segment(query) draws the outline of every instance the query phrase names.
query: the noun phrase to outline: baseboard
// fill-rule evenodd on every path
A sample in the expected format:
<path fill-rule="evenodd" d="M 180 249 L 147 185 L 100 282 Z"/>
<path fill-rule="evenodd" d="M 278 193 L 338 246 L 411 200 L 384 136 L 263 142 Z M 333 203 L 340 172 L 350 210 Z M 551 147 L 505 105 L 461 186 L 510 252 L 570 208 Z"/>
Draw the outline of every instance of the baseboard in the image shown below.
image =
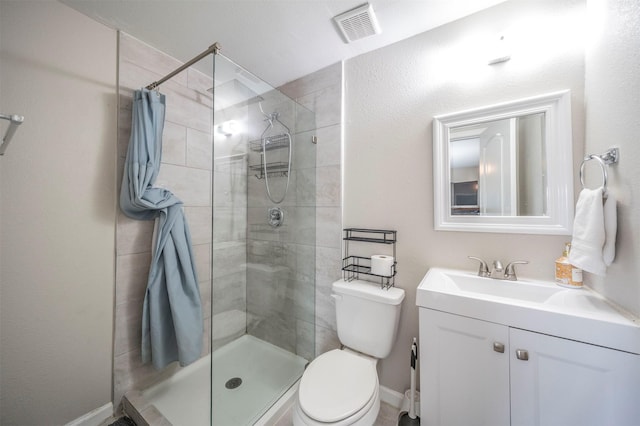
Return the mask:
<path fill-rule="evenodd" d="M 109 403 L 90 412 L 66 424 L 65 426 L 98 426 L 107 419 L 113 415 L 113 405 L 110 401 Z"/>
<path fill-rule="evenodd" d="M 391 389 L 381 385 L 380 388 L 380 397 L 381 401 L 390 405 L 395 408 L 400 409 L 402 405 L 404 397 L 404 394 L 395 391 Z"/>

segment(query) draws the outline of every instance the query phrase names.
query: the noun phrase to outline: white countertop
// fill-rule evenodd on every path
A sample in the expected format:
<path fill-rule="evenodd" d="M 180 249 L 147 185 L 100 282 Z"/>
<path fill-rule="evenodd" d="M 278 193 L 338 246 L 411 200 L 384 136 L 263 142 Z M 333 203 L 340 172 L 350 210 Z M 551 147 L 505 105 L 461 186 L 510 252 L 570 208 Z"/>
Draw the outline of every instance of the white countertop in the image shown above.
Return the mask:
<path fill-rule="evenodd" d="M 640 354 L 640 320 L 615 306 L 599 294 L 587 288 L 577 289 L 568 289 L 551 282 L 522 279 L 515 281 L 508 281 L 479 277 L 474 272 L 437 268 L 430 268 L 417 289 L 416 304 L 420 307 L 428 308 L 564 338 L 625 351 Z"/>

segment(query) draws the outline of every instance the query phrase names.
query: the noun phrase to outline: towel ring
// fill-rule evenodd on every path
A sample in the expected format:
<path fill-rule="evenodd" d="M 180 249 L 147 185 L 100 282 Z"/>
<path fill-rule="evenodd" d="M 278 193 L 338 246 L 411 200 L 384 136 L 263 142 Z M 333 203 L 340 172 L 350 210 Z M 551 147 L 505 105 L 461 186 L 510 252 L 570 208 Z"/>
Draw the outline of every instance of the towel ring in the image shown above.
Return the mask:
<path fill-rule="evenodd" d="M 583 188 L 585 188 L 584 175 L 584 167 L 587 162 L 591 160 L 597 160 L 597 161 L 601 168 L 603 180 L 602 186 L 605 193 L 607 189 L 608 172 L 607 174 L 607 165 L 603 159 L 600 156 L 591 154 L 593 155 L 587 155 L 583 160 L 580 169 L 580 181 Z"/>
<path fill-rule="evenodd" d="M 597 160 L 602 170 L 603 182 L 602 184 L 603 190 L 606 194 L 607 189 L 608 171 L 608 165 L 614 164 L 618 162 L 619 156 L 619 148 L 611 148 L 604 153 L 599 155 L 595 154 L 591 154 L 584 157 L 580 169 L 580 181 L 583 188 L 585 188 L 584 177 L 584 167 L 586 163 L 591 160 Z"/>

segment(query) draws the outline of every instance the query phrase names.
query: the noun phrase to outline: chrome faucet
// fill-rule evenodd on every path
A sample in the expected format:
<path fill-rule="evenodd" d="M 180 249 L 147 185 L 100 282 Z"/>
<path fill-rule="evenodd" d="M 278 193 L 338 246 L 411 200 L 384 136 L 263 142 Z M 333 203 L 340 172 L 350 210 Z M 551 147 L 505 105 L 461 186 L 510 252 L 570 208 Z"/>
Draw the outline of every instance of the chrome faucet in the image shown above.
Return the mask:
<path fill-rule="evenodd" d="M 486 277 L 503 280 L 516 281 L 517 277 L 515 271 L 515 265 L 520 264 L 527 264 L 530 262 L 520 260 L 509 262 L 505 268 L 503 268 L 502 263 L 498 260 L 493 261 L 492 266 L 492 270 L 489 270 L 487 263 L 480 258 L 472 256 L 468 256 L 468 258 L 479 262 L 478 276 L 482 277 Z"/>
<path fill-rule="evenodd" d="M 480 265 L 479 264 L 478 276 L 483 277 L 489 277 L 491 276 L 491 272 L 489 270 L 488 266 L 485 261 L 477 257 L 472 256 L 468 256 L 469 259 L 475 260 L 479 261 Z"/>
<path fill-rule="evenodd" d="M 502 279 L 503 277 L 503 272 L 504 270 L 502 265 L 500 261 L 498 260 L 494 260 L 493 263 L 491 272 L 490 276 L 491 278 Z"/>

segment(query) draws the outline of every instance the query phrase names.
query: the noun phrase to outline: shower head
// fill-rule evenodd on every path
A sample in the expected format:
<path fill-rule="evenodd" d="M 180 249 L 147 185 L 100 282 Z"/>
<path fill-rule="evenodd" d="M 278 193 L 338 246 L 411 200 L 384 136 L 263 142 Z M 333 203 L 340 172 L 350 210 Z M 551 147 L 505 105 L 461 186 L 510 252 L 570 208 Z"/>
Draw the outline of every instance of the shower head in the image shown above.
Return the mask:
<path fill-rule="evenodd" d="M 250 98 L 243 102 L 237 105 L 242 106 L 246 106 L 260 102 L 264 101 L 265 100 L 262 96 L 258 95 L 251 98 Z"/>

